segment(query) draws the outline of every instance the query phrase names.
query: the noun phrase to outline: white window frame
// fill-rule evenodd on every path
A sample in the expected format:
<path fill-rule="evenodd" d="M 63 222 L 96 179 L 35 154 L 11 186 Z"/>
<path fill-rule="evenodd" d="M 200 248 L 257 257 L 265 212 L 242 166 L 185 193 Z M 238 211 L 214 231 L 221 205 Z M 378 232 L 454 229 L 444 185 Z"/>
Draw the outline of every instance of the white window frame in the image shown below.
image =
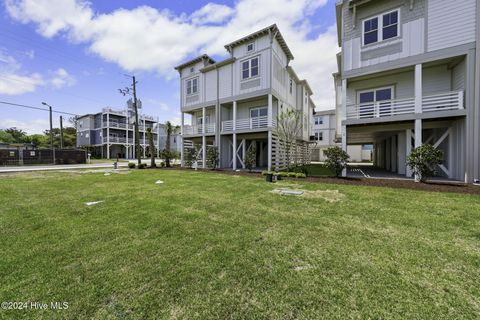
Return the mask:
<path fill-rule="evenodd" d="M 314 132 L 315 140 L 318 141 L 323 141 L 323 131 L 316 131 Z"/>
<path fill-rule="evenodd" d="M 241 81 L 244 81 L 256 78 L 260 76 L 260 56 L 256 56 L 248 59 L 246 59 L 240 62 L 240 71 Z M 257 75 L 252 76 L 252 61 L 254 60 L 257 59 L 257 68 L 258 70 Z M 248 77 L 245 77 L 244 79 L 243 73 L 244 69 L 243 68 L 243 64 L 246 62 L 248 62 Z"/>
<path fill-rule="evenodd" d="M 185 82 L 185 92 L 187 96 L 195 95 L 198 94 L 199 84 L 199 77 L 192 77 L 194 78 L 187 79 Z M 194 86 L 193 85 L 194 80 L 196 80 L 196 91 L 193 91 Z M 190 83 L 190 92 L 188 92 L 189 86 Z"/>
<path fill-rule="evenodd" d="M 321 125 L 325 124 L 323 122 L 323 116 L 315 116 L 314 119 L 314 124 L 317 125 Z M 316 121 L 319 119 L 321 119 L 321 121 Z"/>
<path fill-rule="evenodd" d="M 375 16 L 373 16 L 366 18 L 361 21 L 362 33 L 362 46 L 368 46 L 377 44 L 385 41 L 389 41 L 395 39 L 400 38 L 400 28 L 401 16 L 401 12 L 400 8 L 399 8 L 384 12 Z M 397 25 L 397 35 L 398 36 L 383 40 L 383 16 L 392 13 L 396 11 L 398 13 L 397 18 L 398 16 Z M 378 23 L 377 30 L 377 40 L 378 41 L 367 44 L 365 44 L 365 34 L 364 25 L 365 21 L 371 20 L 377 18 Z"/>
<path fill-rule="evenodd" d="M 359 105 L 361 104 L 360 99 L 360 95 L 361 93 L 372 92 L 373 90 L 374 94 L 374 101 L 371 103 L 373 103 L 377 102 L 376 97 L 376 91 L 387 89 L 391 89 L 391 100 L 395 99 L 395 88 L 393 85 L 389 85 L 391 86 L 377 87 L 368 89 L 358 90 L 357 93 L 357 104 Z"/>
<path fill-rule="evenodd" d="M 246 46 L 246 51 L 247 53 L 254 52 L 255 50 L 255 42 L 250 42 L 252 43 L 248 43 Z M 249 50 L 249 46 L 252 46 L 252 49 Z"/>
<path fill-rule="evenodd" d="M 267 111 L 267 115 L 268 113 L 268 107 L 266 106 L 262 106 L 258 107 L 253 107 L 249 109 L 249 117 L 252 118 L 256 118 L 256 117 L 252 117 L 251 114 L 252 111 L 255 110 L 259 110 L 258 114 L 260 114 L 260 111 L 262 109 L 266 109 Z M 262 117 L 260 115 L 257 117 Z"/>
<path fill-rule="evenodd" d="M 289 93 L 292 94 L 293 94 L 293 79 L 290 78 L 289 83 Z"/>

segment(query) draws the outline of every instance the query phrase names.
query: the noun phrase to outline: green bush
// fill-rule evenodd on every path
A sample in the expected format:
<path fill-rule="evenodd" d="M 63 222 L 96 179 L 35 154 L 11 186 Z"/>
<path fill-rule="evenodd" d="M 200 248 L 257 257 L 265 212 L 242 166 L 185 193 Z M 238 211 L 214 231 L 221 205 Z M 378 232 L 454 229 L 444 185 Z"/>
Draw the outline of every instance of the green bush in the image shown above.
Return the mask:
<path fill-rule="evenodd" d="M 407 158 L 407 164 L 411 169 L 414 174 L 418 176 L 421 182 L 425 182 L 427 178 L 436 175 L 436 166 L 442 162 L 443 156 L 443 151 L 437 149 L 429 144 L 425 144 L 415 148 L 414 148 Z"/>
<path fill-rule="evenodd" d="M 193 148 L 186 148 L 184 154 L 184 165 L 187 167 L 192 167 L 193 164 L 196 160 L 197 162 L 197 153 L 195 149 Z"/>
<path fill-rule="evenodd" d="M 207 166 L 211 169 L 216 169 L 219 163 L 219 155 L 218 148 L 215 146 L 211 146 L 207 148 L 207 152 L 206 156 Z"/>
<path fill-rule="evenodd" d="M 140 169 L 144 169 L 148 166 L 145 165 L 147 164 L 141 163 L 137 165 L 137 168 Z"/>
<path fill-rule="evenodd" d="M 347 163 L 349 159 L 349 155 L 343 150 L 340 147 L 336 146 L 334 147 L 330 147 L 325 149 L 324 153 L 326 157 L 325 166 L 326 167 L 335 173 L 336 176 L 339 177 L 344 169 L 347 167 Z"/>
<path fill-rule="evenodd" d="M 134 164 L 136 163 L 130 162 L 129 161 L 128 166 L 130 169 L 134 169 L 136 165 Z"/>
<path fill-rule="evenodd" d="M 247 150 L 245 157 L 245 167 L 251 172 L 254 166 L 256 159 L 256 148 L 254 144 Z"/>
<path fill-rule="evenodd" d="M 163 167 L 161 168 L 165 167 L 165 162 L 161 161 L 163 162 L 160 162 L 160 167 Z"/>

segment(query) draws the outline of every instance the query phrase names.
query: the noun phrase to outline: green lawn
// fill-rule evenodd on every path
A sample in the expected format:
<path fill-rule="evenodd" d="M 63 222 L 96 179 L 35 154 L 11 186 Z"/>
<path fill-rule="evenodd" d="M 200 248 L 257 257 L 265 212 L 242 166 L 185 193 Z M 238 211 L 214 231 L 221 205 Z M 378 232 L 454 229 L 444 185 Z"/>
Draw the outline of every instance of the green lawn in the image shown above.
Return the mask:
<path fill-rule="evenodd" d="M 295 187 L 312 192 L 309 197 L 283 196 L 269 192 L 280 184 L 269 184 L 258 178 L 189 171 L 135 170 L 129 174 L 77 173 L 33 173 L 0 177 L 0 301 L 69 302 L 68 310 L 0 310 L 0 318 L 69 319 L 360 319 L 478 319 L 480 312 L 480 197 L 382 188 L 300 182 Z M 326 190 L 338 190 L 340 201 L 330 202 L 321 198 L 329 194 Z M 88 208 L 84 202 L 100 200 L 106 201 Z M 165 181 L 163 185 L 154 184 L 157 179 Z M 282 181 L 283 187 L 293 183 Z"/>

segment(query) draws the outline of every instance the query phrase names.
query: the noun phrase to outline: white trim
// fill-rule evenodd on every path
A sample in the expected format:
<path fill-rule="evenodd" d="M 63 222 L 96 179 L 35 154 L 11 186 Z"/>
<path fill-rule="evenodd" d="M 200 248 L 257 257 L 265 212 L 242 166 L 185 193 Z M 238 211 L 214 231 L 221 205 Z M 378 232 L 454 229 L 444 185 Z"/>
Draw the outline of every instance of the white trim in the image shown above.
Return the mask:
<path fill-rule="evenodd" d="M 368 17 L 369 18 L 362 19 L 361 24 L 361 29 L 362 47 L 365 47 L 371 45 L 377 44 L 382 42 L 400 38 L 401 36 L 400 32 L 401 30 L 400 26 L 401 20 L 401 12 L 400 8 L 396 8 L 385 12 L 380 13 L 380 14 Z M 383 16 L 394 12 L 396 11 L 398 12 L 397 21 L 397 35 L 398 36 L 383 40 Z M 370 20 L 374 19 L 377 18 L 377 40 L 378 41 L 367 44 L 365 44 L 365 39 L 364 22 Z"/>
<path fill-rule="evenodd" d="M 195 95 L 199 93 L 199 77 L 197 76 L 193 77 L 190 78 L 186 79 L 185 80 L 185 95 L 187 96 L 191 96 Z M 193 90 L 193 80 L 196 80 L 197 84 L 196 86 L 196 90 L 194 93 Z M 188 83 L 191 82 L 192 82 L 191 87 L 192 92 L 188 93 Z"/>
<path fill-rule="evenodd" d="M 240 77 L 241 81 L 247 81 L 260 77 L 260 55 L 256 55 L 240 61 L 239 68 L 240 66 Z M 257 67 L 258 71 L 257 75 L 253 76 L 251 74 L 252 67 L 251 66 L 251 62 L 253 59 L 257 59 Z M 248 62 L 249 66 L 248 70 L 249 76 L 245 78 L 243 78 L 243 63 L 246 63 L 244 62 Z"/>
<path fill-rule="evenodd" d="M 371 103 L 377 102 L 376 97 L 376 91 L 381 90 L 387 89 L 391 89 L 391 100 L 395 99 L 395 87 L 394 85 L 390 85 L 390 86 L 379 87 L 367 89 L 357 90 L 356 93 L 356 99 L 357 103 L 355 104 L 361 104 L 360 99 L 360 95 L 361 93 L 372 92 L 373 90 L 374 94 L 374 101 Z"/>

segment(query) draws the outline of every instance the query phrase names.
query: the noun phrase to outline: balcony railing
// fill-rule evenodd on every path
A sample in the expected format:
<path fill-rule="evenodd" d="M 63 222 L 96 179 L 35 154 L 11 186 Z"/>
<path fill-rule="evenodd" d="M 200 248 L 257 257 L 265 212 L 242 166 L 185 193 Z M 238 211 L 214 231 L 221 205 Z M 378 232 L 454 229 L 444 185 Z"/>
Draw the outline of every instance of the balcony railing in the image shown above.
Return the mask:
<path fill-rule="evenodd" d="M 183 129 L 183 133 L 187 135 L 199 134 L 203 134 L 203 125 L 184 125 Z M 205 125 L 205 133 L 215 133 L 215 123 L 208 123 L 206 124 Z"/>
<path fill-rule="evenodd" d="M 108 143 L 106 142 L 113 143 L 119 143 L 124 144 L 126 143 L 130 144 L 134 144 L 134 139 L 132 138 L 128 138 L 128 142 L 127 142 L 127 138 L 123 137 L 116 137 L 110 136 L 108 140 L 107 137 L 103 137 L 103 143 Z M 148 145 L 149 143 L 148 139 L 145 139 L 145 144 L 142 136 L 139 140 L 140 144 L 144 144 Z M 154 143 L 157 147 L 158 143 L 157 139 L 154 139 Z"/>
<path fill-rule="evenodd" d="M 237 130 L 250 130 L 262 128 L 268 128 L 268 116 L 259 116 L 261 117 L 256 117 L 241 119 L 236 120 L 235 126 Z M 233 120 L 222 121 L 222 132 L 226 132 L 233 131 Z M 276 122 L 274 118 L 271 125 L 276 126 Z"/>
<path fill-rule="evenodd" d="M 126 129 L 127 128 L 127 124 L 113 121 L 107 122 L 109 121 L 103 121 L 103 127 L 116 128 L 122 129 Z M 148 125 L 144 126 L 141 124 L 139 126 L 139 130 L 142 131 L 146 131 L 146 129 L 151 128 L 155 133 L 157 129 L 157 127 L 152 126 Z M 130 130 L 134 130 L 134 125 L 132 124 L 128 124 L 128 129 Z"/>
<path fill-rule="evenodd" d="M 370 103 L 366 103 L 355 105 L 351 105 L 347 106 L 347 110 L 346 119 L 362 119 L 377 118 L 402 115 L 415 113 L 415 98 L 411 98 L 387 100 Z M 424 96 L 422 99 L 422 112 L 430 112 L 464 109 L 463 96 L 463 91 L 454 91 L 439 94 Z"/>

